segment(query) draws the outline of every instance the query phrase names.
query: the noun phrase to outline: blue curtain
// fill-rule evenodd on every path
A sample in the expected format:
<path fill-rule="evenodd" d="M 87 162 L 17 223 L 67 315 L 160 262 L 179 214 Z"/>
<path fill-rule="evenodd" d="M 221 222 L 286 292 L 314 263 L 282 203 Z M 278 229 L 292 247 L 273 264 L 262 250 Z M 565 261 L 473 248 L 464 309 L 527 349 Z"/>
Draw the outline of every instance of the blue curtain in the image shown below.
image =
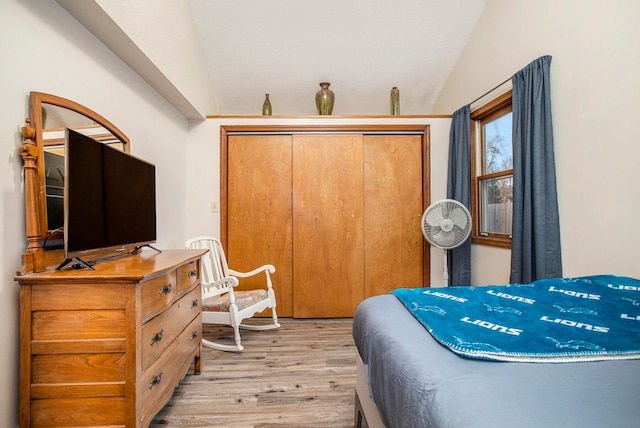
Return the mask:
<path fill-rule="evenodd" d="M 470 210 L 470 105 L 466 105 L 454 112 L 451 124 L 449 154 L 447 189 L 447 198 L 458 200 Z M 467 239 L 462 245 L 452 250 L 448 250 L 448 265 L 449 285 L 470 285 L 471 279 L 471 239 Z"/>
<path fill-rule="evenodd" d="M 512 76 L 513 92 L 512 100 L 513 110 L 513 225 L 512 235 L 511 283 L 528 283 L 541 278 L 562 277 L 562 269 L 559 218 L 557 201 L 550 93 L 550 70 L 551 56 L 542 56 Z"/>

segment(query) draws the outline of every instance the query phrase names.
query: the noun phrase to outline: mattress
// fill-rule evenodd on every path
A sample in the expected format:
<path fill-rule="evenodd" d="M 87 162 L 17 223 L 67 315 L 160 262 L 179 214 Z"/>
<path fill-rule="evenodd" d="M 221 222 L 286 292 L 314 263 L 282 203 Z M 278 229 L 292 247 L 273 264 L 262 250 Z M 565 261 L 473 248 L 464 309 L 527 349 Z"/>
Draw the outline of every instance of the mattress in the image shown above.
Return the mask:
<path fill-rule="evenodd" d="M 387 427 L 430 427 L 434 428 L 477 427 L 623 427 L 636 426 L 640 420 L 640 405 L 636 402 L 640 396 L 640 360 L 630 360 L 549 364 L 485 361 L 465 358 L 454 353 L 436 341 L 394 295 L 382 295 L 369 298 L 360 304 L 354 315 L 353 332 L 354 340 L 361 358 L 365 364 L 371 396 L 377 407 L 381 418 Z"/>

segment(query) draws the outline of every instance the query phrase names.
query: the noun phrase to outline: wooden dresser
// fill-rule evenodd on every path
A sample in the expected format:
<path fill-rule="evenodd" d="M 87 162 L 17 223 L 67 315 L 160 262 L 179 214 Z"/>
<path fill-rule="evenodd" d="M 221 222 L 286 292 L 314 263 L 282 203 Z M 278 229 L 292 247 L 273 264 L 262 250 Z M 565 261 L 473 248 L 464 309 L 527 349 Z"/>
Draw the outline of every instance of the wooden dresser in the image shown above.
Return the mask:
<path fill-rule="evenodd" d="M 192 366 L 197 375 L 200 370 L 201 340 L 201 293 L 199 273 L 201 250 L 167 250 L 160 252 L 145 250 L 138 254 L 96 264 L 94 271 L 69 269 L 20 276 L 16 278 L 21 287 L 20 296 L 20 427 L 73 426 L 146 427 L 171 397 L 175 388 Z"/>

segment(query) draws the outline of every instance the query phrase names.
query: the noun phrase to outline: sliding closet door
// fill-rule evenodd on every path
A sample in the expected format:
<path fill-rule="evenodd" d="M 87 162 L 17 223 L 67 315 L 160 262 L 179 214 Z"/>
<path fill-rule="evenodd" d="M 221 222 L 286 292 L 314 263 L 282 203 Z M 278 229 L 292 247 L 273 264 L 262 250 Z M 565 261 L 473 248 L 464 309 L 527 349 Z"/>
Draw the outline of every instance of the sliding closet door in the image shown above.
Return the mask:
<path fill-rule="evenodd" d="M 228 137 L 228 211 L 227 224 L 228 230 L 227 257 L 231 268 L 241 271 L 247 271 L 264 264 L 273 264 L 277 271 L 272 275 L 272 279 L 277 301 L 277 311 L 279 316 L 293 316 L 292 249 L 292 137 L 288 135 L 240 135 Z M 242 280 L 238 289 L 254 288 L 259 285 L 248 281 L 264 281 L 263 277 Z"/>
<path fill-rule="evenodd" d="M 364 249 L 364 297 L 387 293 L 394 288 L 403 287 L 423 287 L 423 251 L 424 245 L 420 225 L 423 203 L 423 191 L 422 138 L 417 135 L 364 135 L 364 228 L 365 232 Z"/>
<path fill-rule="evenodd" d="M 428 203 L 428 134 L 421 129 L 413 135 L 397 128 L 375 133 L 370 128 L 359 134 L 321 130 L 311 133 L 282 130 L 288 135 L 277 135 L 268 130 L 261 134 L 247 129 L 235 130 L 246 134 L 227 135 L 224 147 L 228 167 L 224 168 L 226 205 L 223 227 L 227 237 L 227 253 L 231 266 L 239 270 L 248 270 L 265 263 L 272 263 L 277 268 L 273 278 L 279 316 L 305 318 L 351 317 L 359 303 L 366 297 L 385 293 L 397 287 L 420 287 L 429 285 L 428 250 L 420 229 L 421 214 Z M 241 281 L 241 290 L 251 285 Z"/>
<path fill-rule="evenodd" d="M 293 136 L 293 281 L 295 285 L 294 302 L 294 317 L 351 317 L 363 297 L 363 168 L 362 135 L 343 134 L 339 135 L 298 134 Z"/>

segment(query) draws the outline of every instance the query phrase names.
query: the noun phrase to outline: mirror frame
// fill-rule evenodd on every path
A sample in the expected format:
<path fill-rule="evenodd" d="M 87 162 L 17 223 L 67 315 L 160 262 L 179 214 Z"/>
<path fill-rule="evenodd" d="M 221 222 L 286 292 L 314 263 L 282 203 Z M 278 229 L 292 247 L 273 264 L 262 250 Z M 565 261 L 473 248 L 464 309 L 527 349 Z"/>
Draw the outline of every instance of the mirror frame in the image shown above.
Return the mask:
<path fill-rule="evenodd" d="M 125 152 L 130 153 L 130 142 L 128 137 L 119 129 L 104 117 L 92 110 L 76 102 L 54 95 L 38 92 L 31 92 L 29 105 L 30 111 L 30 117 L 26 119 L 26 125 L 21 129 L 23 141 L 18 151 L 23 160 L 25 203 L 26 229 L 27 247 L 23 255 L 22 268 L 17 275 L 40 272 L 54 268 L 64 259 L 64 250 L 44 251 L 41 241 L 47 239 L 48 234 L 45 167 L 44 162 L 43 119 L 42 111 L 44 103 L 64 108 L 80 114 L 102 126 L 123 142 Z"/>

